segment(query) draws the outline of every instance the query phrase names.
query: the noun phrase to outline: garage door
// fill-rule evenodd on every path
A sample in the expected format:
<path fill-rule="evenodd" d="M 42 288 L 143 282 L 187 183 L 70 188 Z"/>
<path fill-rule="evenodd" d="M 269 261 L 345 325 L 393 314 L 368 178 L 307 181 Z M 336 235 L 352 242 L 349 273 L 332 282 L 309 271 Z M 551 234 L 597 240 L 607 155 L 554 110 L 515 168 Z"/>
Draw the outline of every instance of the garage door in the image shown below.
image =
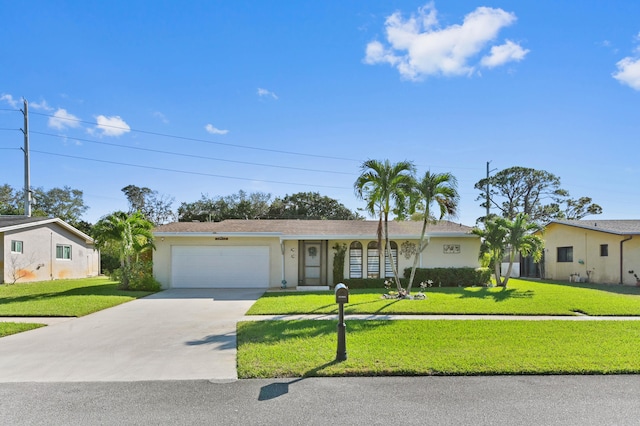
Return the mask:
<path fill-rule="evenodd" d="M 267 288 L 269 284 L 269 247 L 242 246 L 232 247 L 192 246 L 173 246 L 171 260 L 172 274 L 171 287 L 179 288 Z"/>

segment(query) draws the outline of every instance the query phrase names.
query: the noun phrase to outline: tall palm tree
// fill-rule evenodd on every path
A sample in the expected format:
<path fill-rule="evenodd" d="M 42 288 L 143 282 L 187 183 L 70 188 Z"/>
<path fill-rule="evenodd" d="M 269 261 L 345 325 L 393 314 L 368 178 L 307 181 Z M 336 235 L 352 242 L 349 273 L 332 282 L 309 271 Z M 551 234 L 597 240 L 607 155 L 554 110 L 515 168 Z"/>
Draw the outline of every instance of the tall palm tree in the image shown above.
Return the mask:
<path fill-rule="evenodd" d="M 357 197 L 366 201 L 366 209 L 371 216 L 379 216 L 377 235 L 379 248 L 384 235 L 385 251 L 391 265 L 398 290 L 402 289 L 398 274 L 397 268 L 391 254 L 391 250 L 388 233 L 388 218 L 392 208 L 392 202 L 396 206 L 404 205 L 413 181 L 414 165 L 408 161 L 403 161 L 393 164 L 388 160 L 381 161 L 369 159 L 361 165 L 361 173 L 353 185 Z"/>
<path fill-rule="evenodd" d="M 122 212 L 115 212 L 98 221 L 94 227 L 92 232 L 98 249 L 113 249 L 118 255 L 122 272 L 122 288 L 127 289 L 129 285 L 129 281 L 132 263 L 139 260 L 139 255 L 144 252 L 155 247 L 153 243 L 153 233 L 152 235 L 153 224 L 144 218 L 140 212 L 129 214 Z"/>
<path fill-rule="evenodd" d="M 432 173 L 428 170 L 421 180 L 415 182 L 411 194 L 411 211 L 419 211 L 422 218 L 422 228 L 418 247 L 415 254 L 409 281 L 406 292 L 410 292 L 421 253 L 425 250 L 429 243 L 425 237 L 428 224 L 437 220 L 441 220 L 446 216 L 456 216 L 459 200 L 459 195 L 457 189 L 457 179 L 450 173 Z"/>

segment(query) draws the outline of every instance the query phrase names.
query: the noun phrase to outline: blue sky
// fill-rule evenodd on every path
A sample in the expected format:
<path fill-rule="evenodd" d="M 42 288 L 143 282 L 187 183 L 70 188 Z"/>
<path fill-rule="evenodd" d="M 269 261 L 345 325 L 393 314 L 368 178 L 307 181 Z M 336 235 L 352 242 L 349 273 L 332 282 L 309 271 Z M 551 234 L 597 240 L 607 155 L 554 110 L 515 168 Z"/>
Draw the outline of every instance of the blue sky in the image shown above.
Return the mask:
<path fill-rule="evenodd" d="M 572 197 L 589 196 L 603 207 L 602 219 L 640 218 L 638 180 L 640 173 L 640 3 L 634 0 L 606 1 L 438 1 L 189 1 L 181 2 L 109 1 L 0 1 L 2 24 L 0 28 L 0 181 L 19 189 L 23 184 L 22 123 L 22 97 L 30 102 L 31 185 L 48 189 L 67 185 L 84 191 L 88 222 L 127 206 L 121 188 L 130 184 L 148 187 L 175 198 L 175 206 L 208 196 L 229 195 L 239 190 L 269 192 L 273 197 L 312 190 L 334 198 L 354 210 L 365 206 L 352 192 L 361 162 L 368 159 L 413 160 L 420 173 L 450 171 L 458 178 L 461 203 L 458 221 L 471 226 L 483 212 L 472 185 L 486 174 L 486 161 L 498 170 L 517 165 L 546 170 L 559 176 Z"/>

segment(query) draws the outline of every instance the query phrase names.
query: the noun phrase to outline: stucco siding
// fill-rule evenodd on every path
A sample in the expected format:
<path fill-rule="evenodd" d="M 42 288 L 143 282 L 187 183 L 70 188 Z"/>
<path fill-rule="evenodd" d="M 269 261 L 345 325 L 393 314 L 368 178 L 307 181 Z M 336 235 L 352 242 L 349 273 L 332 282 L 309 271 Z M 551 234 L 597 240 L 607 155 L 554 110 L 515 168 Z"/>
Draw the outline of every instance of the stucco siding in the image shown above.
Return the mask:
<path fill-rule="evenodd" d="M 636 281 L 633 275 L 627 272 L 633 270 L 640 275 L 640 237 L 637 236 L 623 243 L 622 268 L 622 277 L 621 272 L 621 241 L 629 237 L 554 223 L 548 226 L 543 235 L 545 242 L 545 278 L 559 280 L 568 280 L 571 274 L 579 274 L 583 278 L 589 277 L 590 281 L 598 283 L 618 284 L 622 280 L 622 284 L 635 285 Z M 558 258 L 558 247 L 571 247 L 573 252 L 573 258 L 571 262 L 561 262 Z M 601 254 L 601 246 L 606 246 L 606 256 Z"/>
<path fill-rule="evenodd" d="M 3 274 L 3 282 L 25 282 L 72 278 L 81 278 L 99 275 L 99 253 L 94 249 L 92 244 L 88 244 L 84 239 L 54 223 L 49 223 L 44 225 L 4 232 L 3 242 L 3 257 L 4 261 Z M 70 246 L 70 259 L 56 259 L 56 245 Z M 12 241 L 20 241 L 22 245 L 22 253 L 11 253 L 11 247 Z"/>

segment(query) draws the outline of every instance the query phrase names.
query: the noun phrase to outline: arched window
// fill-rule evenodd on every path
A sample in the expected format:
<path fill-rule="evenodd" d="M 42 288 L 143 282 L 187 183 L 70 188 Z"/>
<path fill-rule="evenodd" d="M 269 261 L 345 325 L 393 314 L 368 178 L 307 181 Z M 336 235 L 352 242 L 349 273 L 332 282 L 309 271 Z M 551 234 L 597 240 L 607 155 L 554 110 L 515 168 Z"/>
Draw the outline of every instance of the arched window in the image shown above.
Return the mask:
<path fill-rule="evenodd" d="M 391 254 L 395 265 L 396 271 L 398 267 L 398 257 L 397 259 L 398 248 L 397 243 L 393 241 L 390 241 L 391 250 Z M 392 267 L 388 257 L 385 252 L 385 277 L 392 277 L 394 276 Z M 399 276 L 403 275 L 398 270 Z"/>
<path fill-rule="evenodd" d="M 357 241 L 355 241 L 350 244 L 349 253 L 349 278 L 362 278 L 362 265 L 363 255 L 362 251 L 363 247 L 361 243 Z"/>
<path fill-rule="evenodd" d="M 367 250 L 367 278 L 380 278 L 380 252 L 378 249 L 378 245 L 376 241 L 372 241 L 368 243 Z"/>

